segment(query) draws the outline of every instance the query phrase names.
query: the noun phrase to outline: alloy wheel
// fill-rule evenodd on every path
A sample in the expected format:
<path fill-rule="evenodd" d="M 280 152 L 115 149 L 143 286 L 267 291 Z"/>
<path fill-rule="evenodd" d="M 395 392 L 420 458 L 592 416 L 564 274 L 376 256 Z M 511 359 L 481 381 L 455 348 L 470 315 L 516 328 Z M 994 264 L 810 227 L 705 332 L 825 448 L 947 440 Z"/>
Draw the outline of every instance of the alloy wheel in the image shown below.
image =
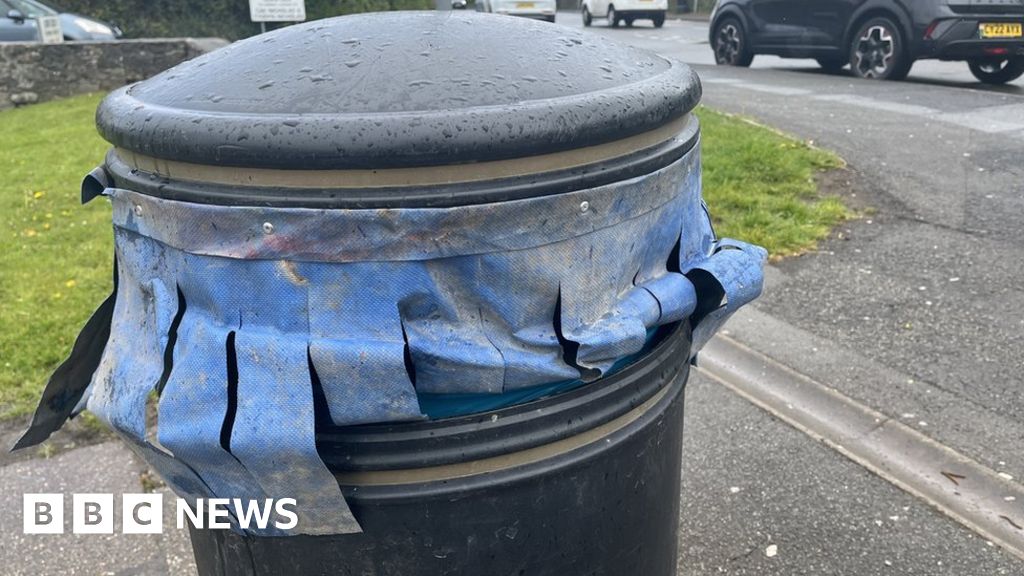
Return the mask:
<path fill-rule="evenodd" d="M 738 62 L 742 47 L 742 40 L 741 35 L 736 25 L 731 22 L 729 22 L 720 27 L 716 38 L 715 51 L 716 61 L 720 63 L 734 65 Z"/>
<path fill-rule="evenodd" d="M 891 31 L 884 26 L 876 25 L 868 28 L 863 32 L 857 43 L 854 54 L 855 58 L 854 65 L 859 75 L 865 78 L 883 78 L 891 70 L 896 51 L 896 42 Z"/>

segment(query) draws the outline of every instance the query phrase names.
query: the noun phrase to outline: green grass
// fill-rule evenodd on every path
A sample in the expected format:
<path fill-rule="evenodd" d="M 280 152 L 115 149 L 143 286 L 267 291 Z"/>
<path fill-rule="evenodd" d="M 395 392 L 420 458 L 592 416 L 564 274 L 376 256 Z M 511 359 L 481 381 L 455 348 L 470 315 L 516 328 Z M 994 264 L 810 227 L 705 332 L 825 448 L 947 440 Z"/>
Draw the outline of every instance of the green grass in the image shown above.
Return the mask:
<path fill-rule="evenodd" d="M 826 237 L 834 225 L 851 216 L 850 212 L 838 197 L 819 195 L 815 175 L 824 170 L 842 167 L 843 161 L 832 153 L 811 147 L 805 143 L 744 119 L 701 108 L 698 112 L 702 127 L 703 192 L 718 234 L 725 237 L 731 237 L 764 246 L 774 259 L 797 254 L 813 249 L 818 241 Z"/>
<path fill-rule="evenodd" d="M 82 207 L 79 203 L 81 179 L 102 160 L 107 146 L 94 129 L 93 116 L 101 95 L 84 96 L 0 112 L 0 418 L 20 415 L 32 410 L 51 371 L 66 356 L 80 327 L 111 288 L 112 240 L 109 203 L 99 200 Z"/>
<path fill-rule="evenodd" d="M 101 161 L 107 146 L 94 130 L 93 115 L 101 95 L 89 95 L 0 112 L 0 223 L 0 420 L 30 413 L 49 374 L 67 354 L 81 326 L 111 288 L 112 240 L 109 203 L 99 200 L 79 206 L 80 180 Z M 745 121 L 702 108 L 705 194 L 720 234 L 762 244 L 775 255 L 793 254 L 810 248 L 848 213 L 837 199 L 818 199 L 813 177 L 816 171 L 842 165 L 837 157 Z"/>

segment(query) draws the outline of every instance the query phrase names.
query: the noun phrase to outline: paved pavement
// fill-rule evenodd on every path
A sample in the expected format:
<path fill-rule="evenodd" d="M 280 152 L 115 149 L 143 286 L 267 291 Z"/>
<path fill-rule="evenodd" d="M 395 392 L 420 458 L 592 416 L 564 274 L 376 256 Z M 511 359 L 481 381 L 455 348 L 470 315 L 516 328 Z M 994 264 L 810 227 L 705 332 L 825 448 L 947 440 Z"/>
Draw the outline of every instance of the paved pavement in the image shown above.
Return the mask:
<path fill-rule="evenodd" d="M 122 494 L 144 492 L 141 476 L 147 469 L 122 443 L 111 440 L 100 444 L 73 449 L 50 458 L 18 460 L 0 467 L 0 543 L 0 574 L 15 576 L 55 575 L 154 576 L 194 574 L 195 570 L 187 533 L 166 526 L 163 535 L 127 535 L 121 533 L 120 499 Z M 27 535 L 23 533 L 22 514 L 23 493 L 65 493 L 64 512 L 65 525 L 70 527 L 71 493 L 115 494 L 116 515 L 113 535 L 62 534 L 58 535 Z M 164 522 L 174 524 L 173 494 L 163 488 L 165 509 Z"/>
<path fill-rule="evenodd" d="M 717 574 L 761 576 L 822 575 L 866 576 L 1021 575 L 1022 565 L 968 530 L 940 515 L 937 511 L 743 400 L 723 387 L 697 374 L 687 387 L 679 571 L 679 576 L 703 576 Z"/>
<path fill-rule="evenodd" d="M 878 83 L 819 73 L 811 62 L 759 57 L 750 70 L 713 68 L 704 24 L 670 20 L 664 28 L 609 29 L 595 26 L 592 31 L 694 63 L 704 82 L 707 105 L 750 116 L 837 151 L 850 162 L 851 202 L 872 212 L 848 224 L 818 252 L 772 267 L 766 297 L 728 326 L 730 336 L 1004 474 L 1024 478 L 1022 407 L 1024 295 L 1021 288 L 1024 201 L 1021 156 L 1024 146 L 1024 87 L 1020 84 L 993 90 L 976 85 L 963 64 L 920 63 L 905 83 Z M 1024 564 L 937 511 L 698 374 L 688 387 L 679 574 L 1006 575 L 1024 574 Z M 49 459 L 0 461 L 0 515 L 11 520 L 0 523 L 0 573 L 189 574 L 187 537 L 172 529 L 163 537 L 28 537 L 20 534 L 20 495 L 43 484 L 56 491 L 138 492 L 142 469 L 126 449 L 113 442 L 69 451 Z M 579 27 L 574 14 L 561 14 L 559 23 Z"/>

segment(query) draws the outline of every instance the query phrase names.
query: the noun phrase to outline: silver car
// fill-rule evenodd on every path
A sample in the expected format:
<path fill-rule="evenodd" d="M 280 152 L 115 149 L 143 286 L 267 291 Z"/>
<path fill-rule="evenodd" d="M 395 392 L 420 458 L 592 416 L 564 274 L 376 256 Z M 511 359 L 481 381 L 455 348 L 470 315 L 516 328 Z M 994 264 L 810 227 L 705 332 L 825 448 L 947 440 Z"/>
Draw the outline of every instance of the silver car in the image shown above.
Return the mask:
<path fill-rule="evenodd" d="M 63 13 L 34 0 L 0 0 L 0 41 L 14 42 L 19 41 L 36 41 L 40 40 L 36 19 L 42 16 L 59 16 L 62 30 L 65 40 L 76 41 L 90 41 L 115 40 L 121 36 L 121 30 L 115 26 L 75 14 Z"/>

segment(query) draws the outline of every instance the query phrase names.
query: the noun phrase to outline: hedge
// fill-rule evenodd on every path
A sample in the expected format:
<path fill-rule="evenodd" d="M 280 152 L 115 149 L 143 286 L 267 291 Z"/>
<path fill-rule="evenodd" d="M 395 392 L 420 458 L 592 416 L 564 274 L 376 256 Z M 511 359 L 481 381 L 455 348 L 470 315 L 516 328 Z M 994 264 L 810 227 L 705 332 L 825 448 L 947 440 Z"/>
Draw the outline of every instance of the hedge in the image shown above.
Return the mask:
<path fill-rule="evenodd" d="M 63 11 L 77 13 L 115 24 L 122 28 L 127 38 L 157 37 L 220 37 L 234 40 L 250 36 L 259 32 L 259 24 L 249 21 L 249 0 L 58 0 L 53 3 Z M 420 9 L 434 9 L 435 0 L 305 0 L 307 19 L 312 20 L 338 15 L 376 11 Z M 268 29 L 282 25 L 267 23 Z"/>

